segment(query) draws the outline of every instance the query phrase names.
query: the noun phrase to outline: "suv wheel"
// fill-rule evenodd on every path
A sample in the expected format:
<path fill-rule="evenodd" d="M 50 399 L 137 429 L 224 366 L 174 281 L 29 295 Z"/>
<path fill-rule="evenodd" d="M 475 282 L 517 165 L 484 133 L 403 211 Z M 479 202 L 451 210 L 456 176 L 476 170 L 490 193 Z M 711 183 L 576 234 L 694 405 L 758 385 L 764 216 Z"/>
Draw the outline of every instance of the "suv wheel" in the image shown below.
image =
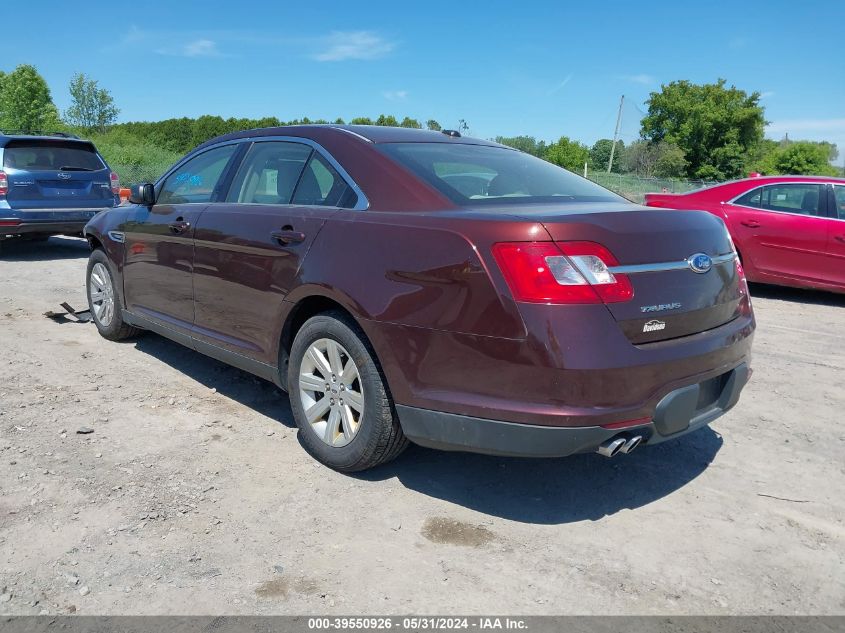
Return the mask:
<path fill-rule="evenodd" d="M 125 323 L 122 318 L 121 308 L 107 256 L 101 249 L 96 249 L 90 254 L 86 277 L 86 284 L 89 308 L 98 331 L 106 339 L 116 341 L 128 338 L 137 334 L 139 330 Z"/>
<path fill-rule="evenodd" d="M 392 401 L 374 354 L 360 328 L 342 313 L 331 312 L 314 316 L 304 324 L 295 337 L 290 356 L 287 379 L 292 411 L 305 449 L 320 462 L 338 471 L 349 472 L 364 470 L 387 462 L 398 456 L 408 445 L 395 413 Z"/>

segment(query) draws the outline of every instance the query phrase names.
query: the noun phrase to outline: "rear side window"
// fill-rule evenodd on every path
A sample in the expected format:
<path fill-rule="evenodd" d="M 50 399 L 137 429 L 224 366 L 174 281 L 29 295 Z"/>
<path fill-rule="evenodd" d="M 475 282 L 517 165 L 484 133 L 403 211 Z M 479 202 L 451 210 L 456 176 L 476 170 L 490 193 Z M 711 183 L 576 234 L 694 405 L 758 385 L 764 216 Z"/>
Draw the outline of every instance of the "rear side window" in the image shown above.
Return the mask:
<path fill-rule="evenodd" d="M 248 152 L 231 186 L 227 201 L 246 204 L 288 204 L 311 151 L 310 147 L 299 143 L 272 141 L 254 143 Z"/>
<path fill-rule="evenodd" d="M 823 199 L 823 185 L 809 184 L 782 184 L 763 187 L 761 207 L 766 210 L 805 215 L 819 215 L 820 204 Z"/>
<path fill-rule="evenodd" d="M 314 152 L 301 176 L 293 198 L 292 204 L 341 207 L 349 208 L 354 207 L 357 201 L 357 196 L 335 169 L 318 153 Z"/>
<path fill-rule="evenodd" d="M 104 169 L 105 165 L 97 154 L 93 146 L 89 143 L 43 140 L 28 140 L 26 141 L 12 141 L 7 144 L 3 153 L 3 167 L 9 169 L 32 170 L 68 171 L 95 171 Z"/>
<path fill-rule="evenodd" d="M 159 192 L 156 204 L 166 204 L 206 203 L 211 201 L 221 178 L 238 145 L 232 144 L 209 150 L 194 157 L 179 167 L 166 178 Z"/>
<path fill-rule="evenodd" d="M 759 208 L 760 206 L 762 195 L 762 188 L 756 188 L 744 194 L 735 200 L 734 204 L 750 207 Z"/>

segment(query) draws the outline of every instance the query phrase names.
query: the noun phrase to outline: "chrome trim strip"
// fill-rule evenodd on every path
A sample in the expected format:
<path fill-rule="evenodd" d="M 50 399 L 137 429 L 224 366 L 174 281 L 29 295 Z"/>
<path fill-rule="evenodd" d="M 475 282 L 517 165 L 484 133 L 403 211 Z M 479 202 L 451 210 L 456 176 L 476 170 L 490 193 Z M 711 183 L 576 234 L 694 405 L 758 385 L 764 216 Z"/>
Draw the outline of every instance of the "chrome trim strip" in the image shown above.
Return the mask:
<path fill-rule="evenodd" d="M 334 129 L 345 132 L 361 139 L 373 145 L 374 141 L 366 137 L 358 133 L 343 127 L 334 127 L 333 125 L 332 129 Z"/>
<path fill-rule="evenodd" d="M 156 181 L 155 188 L 157 197 L 164 180 L 176 170 L 189 160 L 207 151 L 232 144 L 269 142 L 270 141 L 277 141 L 297 143 L 306 145 L 319 152 L 324 159 L 331 164 L 348 185 L 355 191 L 358 199 L 357 203 L 351 210 L 365 210 L 369 208 L 369 202 L 364 193 L 338 161 L 317 142 L 305 137 L 285 136 L 267 136 L 245 137 L 225 141 L 203 148 L 202 152 L 189 154 L 185 156 Z M 320 206 L 318 205 L 293 205 L 297 206 Z"/>
<path fill-rule="evenodd" d="M 108 231 L 107 235 L 114 241 L 120 243 L 125 243 L 125 233 L 118 231 Z"/>
<path fill-rule="evenodd" d="M 608 271 L 615 274 L 635 274 L 655 272 L 663 272 L 677 270 L 691 270 L 687 259 L 682 261 L 646 264 L 609 267 Z M 714 266 L 736 260 L 736 253 L 729 253 L 712 257 L 711 259 Z"/>

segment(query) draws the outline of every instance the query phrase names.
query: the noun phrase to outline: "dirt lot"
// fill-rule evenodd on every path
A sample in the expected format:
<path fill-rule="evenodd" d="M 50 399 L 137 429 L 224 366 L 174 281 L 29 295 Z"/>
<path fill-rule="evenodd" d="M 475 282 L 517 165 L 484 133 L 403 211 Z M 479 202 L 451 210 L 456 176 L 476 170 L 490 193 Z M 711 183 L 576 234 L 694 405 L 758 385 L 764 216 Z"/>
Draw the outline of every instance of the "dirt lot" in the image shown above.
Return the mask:
<path fill-rule="evenodd" d="M 395 463 L 356 478 L 337 474 L 315 463 L 298 444 L 286 396 L 271 385 L 150 334 L 128 343 L 109 343 L 99 337 L 93 325 L 58 324 L 41 316 L 64 300 L 83 308 L 87 247 L 83 241 L 55 237 L 46 244 L 6 244 L 0 262 L 0 612 L 118 614 L 373 613 L 640 614 L 644 613 L 845 614 L 845 297 L 753 287 L 758 322 L 753 379 L 738 407 L 707 430 L 611 461 L 592 454 L 548 462 L 441 453 L 414 447 Z"/>

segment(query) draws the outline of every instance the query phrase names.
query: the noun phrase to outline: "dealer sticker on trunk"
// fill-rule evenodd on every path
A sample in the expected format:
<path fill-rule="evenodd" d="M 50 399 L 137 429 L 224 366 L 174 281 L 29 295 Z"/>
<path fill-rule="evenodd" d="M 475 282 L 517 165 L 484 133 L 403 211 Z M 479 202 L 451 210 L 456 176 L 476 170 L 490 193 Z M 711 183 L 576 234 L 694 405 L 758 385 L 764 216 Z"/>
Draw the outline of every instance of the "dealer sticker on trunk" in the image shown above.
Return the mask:
<path fill-rule="evenodd" d="M 664 330 L 666 327 L 666 323 L 662 321 L 658 320 L 650 320 L 644 324 L 643 328 L 643 332 L 652 332 Z"/>

